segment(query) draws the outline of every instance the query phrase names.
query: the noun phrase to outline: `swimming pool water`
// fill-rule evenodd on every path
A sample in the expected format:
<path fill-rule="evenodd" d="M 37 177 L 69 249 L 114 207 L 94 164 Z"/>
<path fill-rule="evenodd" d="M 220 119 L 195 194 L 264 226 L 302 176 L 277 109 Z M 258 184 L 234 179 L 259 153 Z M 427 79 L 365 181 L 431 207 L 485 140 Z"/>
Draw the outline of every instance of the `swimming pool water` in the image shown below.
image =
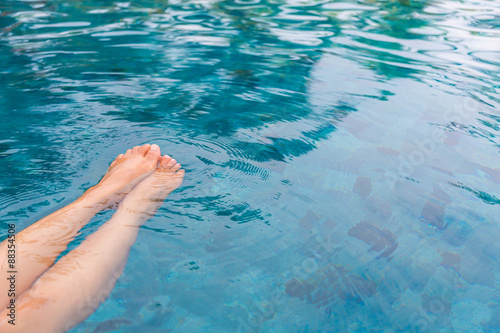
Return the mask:
<path fill-rule="evenodd" d="M 143 227 L 124 271 L 109 299 L 90 317 L 70 332 L 500 332 L 500 213 L 500 107 L 500 4 L 490 0 L 396 0 L 324 1 L 305 0 L 167 1 L 42 0 L 0 1 L 0 205 L 2 222 L 17 223 L 18 230 L 77 198 L 88 187 L 96 183 L 114 157 L 133 145 L 153 142 L 180 161 L 187 172 L 183 187 L 171 195 L 156 217 Z M 113 212 L 103 212 L 86 227 L 71 248 L 108 219 Z M 0 236 L 6 237 L 6 224 L 1 224 Z"/>

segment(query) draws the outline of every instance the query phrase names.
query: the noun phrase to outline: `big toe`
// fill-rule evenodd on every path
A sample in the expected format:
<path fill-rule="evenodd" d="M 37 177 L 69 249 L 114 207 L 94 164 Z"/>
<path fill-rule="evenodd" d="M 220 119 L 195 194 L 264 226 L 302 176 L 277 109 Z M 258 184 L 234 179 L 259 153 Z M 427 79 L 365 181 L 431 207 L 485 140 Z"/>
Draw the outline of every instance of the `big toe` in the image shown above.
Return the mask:
<path fill-rule="evenodd" d="M 160 159 L 161 155 L 160 147 L 158 145 L 154 144 L 153 144 L 147 152 L 145 156 L 146 158 L 157 161 Z"/>
<path fill-rule="evenodd" d="M 160 166 L 165 167 L 171 159 L 171 157 L 167 155 L 163 155 L 165 156 L 162 156 L 159 162 Z"/>

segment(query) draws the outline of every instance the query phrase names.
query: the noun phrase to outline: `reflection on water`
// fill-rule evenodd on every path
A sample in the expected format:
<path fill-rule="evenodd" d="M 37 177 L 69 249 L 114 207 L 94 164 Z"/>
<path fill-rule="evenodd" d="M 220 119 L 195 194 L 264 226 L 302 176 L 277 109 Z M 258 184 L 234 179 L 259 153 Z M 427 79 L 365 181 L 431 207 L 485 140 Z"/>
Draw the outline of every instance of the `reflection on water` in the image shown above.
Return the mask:
<path fill-rule="evenodd" d="M 193 332 L 214 331 L 405 331 L 494 331 L 500 326 L 498 218 L 500 198 L 499 129 L 500 6 L 493 1 L 323 1 L 303 0 L 281 1 L 149 1 L 119 2 L 93 1 L 3 1 L 0 5 L 0 115 L 0 204 L 3 220 L 25 226 L 74 198 L 99 179 L 113 157 L 133 145 L 154 141 L 180 161 L 187 170 L 185 186 L 170 199 L 158 216 L 146 225 L 132 253 L 126 270 L 109 300 L 73 332 L 135 331 L 159 328 Z M 92 223 L 79 240 L 97 227 Z"/>

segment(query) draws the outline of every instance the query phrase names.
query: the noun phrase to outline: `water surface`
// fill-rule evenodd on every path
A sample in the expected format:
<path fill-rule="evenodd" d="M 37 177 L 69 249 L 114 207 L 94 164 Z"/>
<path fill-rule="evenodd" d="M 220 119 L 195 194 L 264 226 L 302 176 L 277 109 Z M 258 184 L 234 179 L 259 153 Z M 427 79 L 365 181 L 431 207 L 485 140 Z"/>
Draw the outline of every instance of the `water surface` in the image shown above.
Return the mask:
<path fill-rule="evenodd" d="M 1 1 L 0 8 L 0 219 L 22 228 L 73 200 L 98 181 L 113 158 L 135 144 L 156 143 L 182 163 L 187 172 L 183 187 L 171 195 L 156 217 L 143 226 L 125 270 L 108 300 L 88 319 L 71 332 L 324 332 L 498 332 L 500 313 L 500 223 L 500 110 L 500 6 L 496 1 L 406 0 L 315 1 L 311 0 L 165 1 Z M 105 211 L 87 226 L 72 248 L 113 214 Z M 6 224 L 1 225 L 0 235 L 6 236 Z"/>

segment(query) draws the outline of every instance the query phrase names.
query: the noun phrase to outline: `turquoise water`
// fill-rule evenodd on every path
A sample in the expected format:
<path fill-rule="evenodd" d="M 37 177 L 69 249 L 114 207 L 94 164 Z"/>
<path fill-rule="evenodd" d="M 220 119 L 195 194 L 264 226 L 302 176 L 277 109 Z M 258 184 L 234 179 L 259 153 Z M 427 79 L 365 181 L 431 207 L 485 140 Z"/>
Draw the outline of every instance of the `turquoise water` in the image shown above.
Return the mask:
<path fill-rule="evenodd" d="M 0 219 L 22 228 L 70 202 L 99 180 L 114 156 L 135 145 L 154 142 L 181 162 L 187 171 L 183 187 L 171 195 L 159 213 L 142 228 L 124 272 L 109 298 L 94 314 L 70 332 L 500 332 L 500 132 L 500 4 L 494 1 L 406 0 L 315 1 L 311 0 L 165 1 L 0 1 Z M 72 248 L 113 214 L 105 211 L 94 219 L 73 244 Z M 6 237 L 6 226 L 2 223 L 0 236 Z"/>

